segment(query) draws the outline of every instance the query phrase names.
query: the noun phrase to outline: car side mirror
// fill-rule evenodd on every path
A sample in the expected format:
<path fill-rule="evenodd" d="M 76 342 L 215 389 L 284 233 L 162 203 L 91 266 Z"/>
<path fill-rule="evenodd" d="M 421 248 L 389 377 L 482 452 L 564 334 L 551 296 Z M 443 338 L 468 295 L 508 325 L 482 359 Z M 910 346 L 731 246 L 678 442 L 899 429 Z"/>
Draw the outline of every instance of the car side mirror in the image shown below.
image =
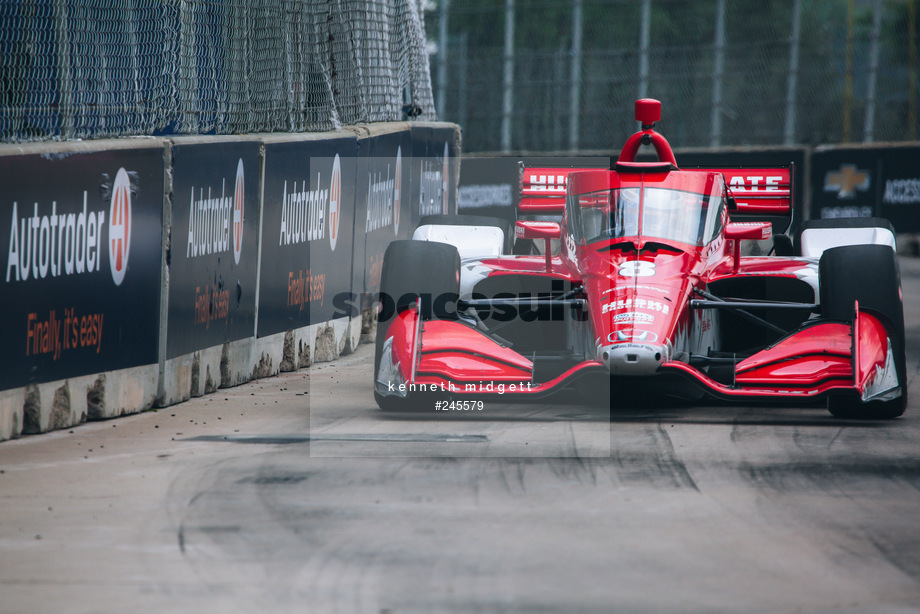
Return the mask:
<path fill-rule="evenodd" d="M 726 239 L 733 240 L 733 250 L 732 254 L 734 271 L 738 271 L 740 260 L 740 244 L 741 240 L 764 240 L 772 238 L 772 224 L 769 222 L 732 222 L 727 224 L 724 231 L 724 235 Z"/>
<path fill-rule="evenodd" d="M 545 248 L 544 253 L 547 272 L 552 269 L 552 257 L 551 240 L 556 239 L 560 239 L 562 233 L 560 224 L 555 222 L 533 221 L 524 221 L 520 220 L 516 222 L 515 235 L 518 239 L 545 239 Z"/>
<path fill-rule="evenodd" d="M 730 222 L 725 228 L 725 237 L 728 239 L 751 240 L 764 240 L 772 238 L 772 224 L 769 222 Z"/>
<path fill-rule="evenodd" d="M 515 236 L 520 239 L 557 239 L 561 238 L 561 228 L 560 224 L 555 222 L 533 221 L 516 221 Z"/>

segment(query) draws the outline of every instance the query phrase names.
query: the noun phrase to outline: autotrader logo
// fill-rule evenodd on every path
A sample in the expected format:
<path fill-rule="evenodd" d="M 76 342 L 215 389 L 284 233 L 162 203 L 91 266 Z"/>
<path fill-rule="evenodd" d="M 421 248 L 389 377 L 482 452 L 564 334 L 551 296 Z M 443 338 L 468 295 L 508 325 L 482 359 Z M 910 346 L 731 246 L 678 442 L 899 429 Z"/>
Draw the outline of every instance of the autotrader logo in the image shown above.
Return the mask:
<path fill-rule="evenodd" d="M 239 264 L 242 246 L 242 238 L 244 226 L 244 169 L 241 157 L 238 163 L 233 202 L 233 252 L 235 264 Z"/>
<path fill-rule="evenodd" d="M 219 193 L 215 194 L 212 186 L 191 186 L 189 190 L 189 206 L 188 233 L 186 257 L 190 259 L 222 254 L 228 252 L 232 253 L 236 264 L 240 261 L 245 220 L 245 173 L 242 157 L 237 164 L 236 174 L 230 194 L 226 194 L 227 181 L 225 176 L 221 178 Z"/>
<path fill-rule="evenodd" d="M 120 286 L 124 279 L 127 268 L 130 251 L 131 226 L 132 214 L 129 176 L 123 167 L 117 172 L 112 192 L 109 219 L 109 260 L 112 277 L 115 284 Z"/>
<path fill-rule="evenodd" d="M 335 250 L 336 246 L 341 214 L 340 208 L 341 202 L 341 168 L 339 155 L 336 153 L 333 163 L 330 186 L 329 205 L 330 209 L 329 213 L 330 217 L 330 242 L 331 250 Z"/>

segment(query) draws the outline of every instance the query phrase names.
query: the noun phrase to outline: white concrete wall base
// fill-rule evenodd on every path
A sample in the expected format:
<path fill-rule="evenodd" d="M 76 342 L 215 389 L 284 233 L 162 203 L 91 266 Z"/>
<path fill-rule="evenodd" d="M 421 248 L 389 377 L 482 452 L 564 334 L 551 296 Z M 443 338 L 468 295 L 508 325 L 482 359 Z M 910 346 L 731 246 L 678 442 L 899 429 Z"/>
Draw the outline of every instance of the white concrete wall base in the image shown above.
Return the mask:
<path fill-rule="evenodd" d="M 360 343 L 375 343 L 376 339 L 377 319 L 377 313 L 376 309 L 362 311 L 361 317 L 361 332 Z"/>
<path fill-rule="evenodd" d="M 23 434 L 32 434 L 71 427 L 89 420 L 101 420 L 144 411 L 153 407 L 157 394 L 159 365 L 153 364 L 94 375 L 82 376 L 0 392 L 0 440 L 16 438 Z"/>
<path fill-rule="evenodd" d="M 349 319 L 346 335 L 346 342 L 343 354 L 349 354 L 354 352 L 357 348 L 361 341 L 362 327 L 363 323 L 361 315 L 360 316 Z"/>
<path fill-rule="evenodd" d="M 73 426 L 89 420 L 99 420 L 171 405 L 253 380 L 310 367 L 314 362 L 328 362 L 355 351 L 360 343 L 366 342 L 367 334 L 362 332 L 368 318 L 357 317 L 339 319 L 257 339 L 249 338 L 212 347 L 165 361 L 161 376 L 158 364 L 46 383 L 0 392 L 0 441 L 19 437 L 23 434 L 39 433 Z"/>

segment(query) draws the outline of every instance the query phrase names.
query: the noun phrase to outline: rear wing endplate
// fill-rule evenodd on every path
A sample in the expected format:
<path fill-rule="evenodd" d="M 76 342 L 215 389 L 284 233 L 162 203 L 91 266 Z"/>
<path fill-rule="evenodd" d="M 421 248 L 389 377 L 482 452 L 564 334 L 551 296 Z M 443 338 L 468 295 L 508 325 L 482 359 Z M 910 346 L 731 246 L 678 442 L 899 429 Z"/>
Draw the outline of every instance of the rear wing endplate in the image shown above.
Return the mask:
<path fill-rule="evenodd" d="M 703 170 L 723 173 L 730 197 L 734 199 L 736 206 L 730 216 L 737 221 L 769 221 L 773 226 L 773 234 L 781 234 L 787 232 L 792 222 L 792 197 L 794 190 L 795 165 L 791 163 L 784 166 L 735 167 L 689 166 L 681 167 L 685 170 Z"/>
<path fill-rule="evenodd" d="M 723 167 L 699 166 L 681 167 L 685 170 L 705 170 L 723 173 L 730 196 L 735 199 L 736 209 L 733 213 L 737 219 L 767 221 L 774 222 L 774 231 L 782 233 L 792 219 L 792 196 L 794 188 L 794 163 L 787 166 L 763 167 Z M 598 167 L 528 167 L 521 161 L 519 167 L 520 191 L 519 216 L 561 216 L 565 206 L 566 187 L 568 175 L 573 172 L 598 169 Z"/>
<path fill-rule="evenodd" d="M 736 202 L 737 212 L 747 215 L 773 215 L 784 216 L 792 214 L 792 183 L 793 169 L 791 165 L 789 167 L 767 168 L 727 168 L 707 169 L 720 172 L 724 175 L 729 192 Z"/>
<path fill-rule="evenodd" d="M 564 211 L 565 205 L 567 178 L 569 173 L 587 170 L 598 170 L 598 167 L 528 167 L 521 161 L 519 167 L 520 188 L 519 215 L 538 216 L 561 216 Z"/>

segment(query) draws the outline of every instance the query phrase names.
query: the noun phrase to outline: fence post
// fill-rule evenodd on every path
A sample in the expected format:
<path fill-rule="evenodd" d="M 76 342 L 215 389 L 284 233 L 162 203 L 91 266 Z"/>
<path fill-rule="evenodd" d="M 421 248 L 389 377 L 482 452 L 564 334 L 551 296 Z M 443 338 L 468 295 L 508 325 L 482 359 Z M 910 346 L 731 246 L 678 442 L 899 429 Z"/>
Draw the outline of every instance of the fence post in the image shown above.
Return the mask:
<path fill-rule="evenodd" d="M 916 110 L 917 104 L 916 96 L 917 70 L 916 25 L 916 0 L 908 0 L 908 56 L 909 60 L 908 79 L 908 118 L 909 140 L 917 140 L 917 114 Z"/>
<path fill-rule="evenodd" d="M 468 124 L 467 119 L 467 110 L 468 90 L 467 83 L 468 61 L 468 32 L 465 31 L 460 34 L 457 53 L 458 63 L 457 73 L 458 93 L 457 99 L 458 101 L 457 123 L 465 128 Z"/>
<path fill-rule="evenodd" d="M 439 15 L 438 63 L 438 95 L 436 105 L 436 111 L 438 120 L 442 121 L 445 116 L 446 100 L 446 84 L 448 36 L 448 18 L 449 0 L 440 0 Z"/>
<path fill-rule="evenodd" d="M 874 121 L 876 101 L 877 77 L 879 65 L 879 45 L 882 9 L 880 0 L 873 0 L 873 22 L 870 40 L 870 60 L 867 89 L 867 101 L 864 124 L 864 142 L 871 142 L 874 138 Z"/>
<path fill-rule="evenodd" d="M 710 146 L 717 147 L 721 146 L 722 116 L 722 85 L 724 69 L 725 25 L 725 0 L 718 0 L 716 8 L 716 19 L 714 49 L 713 87 L 711 116 L 712 132 Z"/>
<path fill-rule="evenodd" d="M 785 116 L 784 141 L 785 145 L 792 145 L 794 141 L 796 117 L 797 79 L 799 63 L 801 8 L 801 0 L 795 0 L 793 5 L 792 28 L 792 37 L 790 43 L 790 58 L 787 79 L 786 112 Z"/>
<path fill-rule="evenodd" d="M 501 136 L 501 146 L 503 152 L 511 152 L 512 130 L 513 96 L 513 77 L 515 60 L 514 55 L 514 47 L 515 9 L 514 0 L 506 0 L 505 15 L 505 37 L 504 60 L 504 85 Z"/>
<path fill-rule="evenodd" d="M 853 84 L 853 45 L 854 15 L 855 11 L 854 0 L 847 0 L 847 7 L 846 57 L 844 87 L 844 106 L 843 129 L 843 143 L 849 143 L 851 139 Z"/>
<path fill-rule="evenodd" d="M 73 87 L 71 67 L 68 17 L 66 4 L 55 2 L 53 6 L 54 14 L 55 44 L 58 78 L 57 85 L 60 98 L 59 112 L 60 118 L 60 138 L 65 139 L 71 139 L 75 137 L 74 128 Z"/>
<path fill-rule="evenodd" d="M 582 53 L 582 37 L 583 25 L 582 8 L 583 0 L 573 0 L 573 27 L 571 61 L 570 107 L 569 120 L 569 150 L 574 151 L 578 150 L 580 115 L 580 97 Z"/>
<path fill-rule="evenodd" d="M 648 91 L 649 57 L 651 0 L 643 0 L 641 16 L 640 37 L 639 76 L 639 88 L 638 95 L 639 99 L 647 97 Z"/>

